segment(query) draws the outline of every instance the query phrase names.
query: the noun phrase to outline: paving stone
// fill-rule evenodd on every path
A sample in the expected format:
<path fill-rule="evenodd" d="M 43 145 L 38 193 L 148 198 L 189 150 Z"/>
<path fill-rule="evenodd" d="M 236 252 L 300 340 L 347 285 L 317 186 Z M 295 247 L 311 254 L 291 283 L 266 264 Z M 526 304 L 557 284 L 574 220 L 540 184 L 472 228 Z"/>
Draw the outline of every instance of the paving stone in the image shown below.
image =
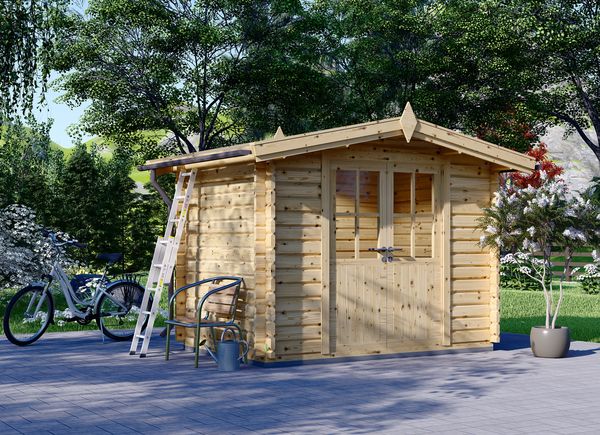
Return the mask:
<path fill-rule="evenodd" d="M 48 334 L 31 347 L 19 348 L 0 338 L 0 429 L 0 433 L 83 433 L 87 435 L 154 433 L 184 434 L 263 433 L 364 433 L 423 434 L 440 433 L 467 434 L 600 433 L 600 418 L 596 406 L 600 388 L 600 351 L 597 344 L 573 342 L 573 357 L 557 360 L 534 359 L 529 350 L 516 347 L 492 352 L 386 359 L 266 369 L 248 367 L 235 374 L 218 372 L 209 356 L 201 357 L 200 369 L 193 368 L 193 354 L 178 351 L 168 363 L 163 359 L 164 339 L 153 336 L 149 358 L 142 359 L 128 355 L 128 343 L 102 342 L 98 332 Z"/>

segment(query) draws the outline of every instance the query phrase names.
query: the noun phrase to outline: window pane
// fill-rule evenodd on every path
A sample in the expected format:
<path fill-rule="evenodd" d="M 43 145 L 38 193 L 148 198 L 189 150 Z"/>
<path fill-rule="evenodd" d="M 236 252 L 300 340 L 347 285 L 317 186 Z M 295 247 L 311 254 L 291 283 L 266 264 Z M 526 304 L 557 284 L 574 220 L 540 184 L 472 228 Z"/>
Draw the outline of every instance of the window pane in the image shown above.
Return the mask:
<path fill-rule="evenodd" d="M 397 171 L 394 175 L 394 213 L 411 213 L 411 173 L 398 173 Z"/>
<path fill-rule="evenodd" d="M 360 258 L 377 258 L 377 252 L 369 251 L 369 248 L 378 248 L 379 228 L 379 217 L 359 217 L 359 242 Z"/>
<path fill-rule="evenodd" d="M 359 213 L 379 213 L 379 203 L 378 199 L 379 195 L 379 172 L 371 171 L 360 171 L 359 176 Z"/>
<path fill-rule="evenodd" d="M 355 258 L 355 216 L 336 216 L 335 221 L 336 254 L 336 257 L 342 259 Z"/>
<path fill-rule="evenodd" d="M 417 216 L 415 222 L 415 258 L 432 258 L 432 239 L 433 221 L 433 217 L 429 216 Z"/>
<path fill-rule="evenodd" d="M 432 192 L 433 176 L 429 174 L 416 173 L 415 184 L 416 191 L 415 192 L 415 212 L 418 214 L 428 213 L 432 213 Z"/>
<path fill-rule="evenodd" d="M 393 247 L 403 249 L 400 251 L 394 251 L 393 255 L 396 257 L 409 257 L 411 254 L 411 231 L 412 219 L 409 217 L 394 217 L 394 243 Z"/>
<path fill-rule="evenodd" d="M 355 213 L 356 189 L 356 171 L 350 170 L 336 170 L 336 195 L 335 199 L 336 205 L 336 213 Z"/>

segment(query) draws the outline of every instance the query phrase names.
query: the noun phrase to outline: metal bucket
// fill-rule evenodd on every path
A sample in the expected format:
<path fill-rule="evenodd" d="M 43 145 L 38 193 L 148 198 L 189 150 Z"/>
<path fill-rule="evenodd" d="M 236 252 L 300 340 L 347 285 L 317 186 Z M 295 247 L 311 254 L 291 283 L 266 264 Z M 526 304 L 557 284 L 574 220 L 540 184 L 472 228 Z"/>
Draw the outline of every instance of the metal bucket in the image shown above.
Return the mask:
<path fill-rule="evenodd" d="M 217 350 L 216 361 L 218 366 L 218 370 L 228 372 L 240 370 L 240 361 L 244 359 L 249 349 L 248 343 L 246 341 L 228 340 L 223 340 L 225 332 L 224 330 L 221 339 L 217 344 Z M 246 350 L 244 352 L 240 357 L 240 343 L 244 345 Z"/>

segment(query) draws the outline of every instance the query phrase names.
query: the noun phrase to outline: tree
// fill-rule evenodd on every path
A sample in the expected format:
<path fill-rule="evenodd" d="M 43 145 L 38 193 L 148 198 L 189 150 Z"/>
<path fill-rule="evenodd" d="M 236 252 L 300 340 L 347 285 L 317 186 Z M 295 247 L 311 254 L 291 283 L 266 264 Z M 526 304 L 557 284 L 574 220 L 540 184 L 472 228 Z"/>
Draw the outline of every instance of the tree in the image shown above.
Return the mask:
<path fill-rule="evenodd" d="M 30 113 L 34 103 L 35 92 L 40 89 L 43 96 L 49 72 L 49 63 L 53 50 L 54 39 L 62 15 L 65 11 L 68 4 L 67 0 L 24 0 L 20 1 L 4 1 L 0 4 L 0 119 L 11 119 L 21 108 L 24 113 Z"/>
<path fill-rule="evenodd" d="M 516 265 L 519 271 L 538 282 L 543 290 L 546 303 L 545 328 L 555 328 L 557 318 L 563 299 L 563 284 L 565 273 L 561 276 L 558 299 L 555 299 L 552 280 L 547 278 L 552 274 L 552 252 L 556 249 L 564 249 L 565 271 L 569 269 L 574 254 L 578 249 L 598 241 L 598 216 L 600 209 L 595 203 L 578 196 L 569 196 L 563 180 L 550 180 L 542 173 L 542 183 L 539 187 L 529 186 L 523 188 L 501 189 L 497 192 L 491 207 L 484 209 L 484 215 L 480 222 L 484 234 L 481 239 L 482 246 L 488 246 L 494 249 L 498 255 L 503 254 L 502 263 Z M 539 252 L 543 258 L 536 258 Z"/>
<path fill-rule="evenodd" d="M 165 130 L 170 132 L 173 143 L 180 152 L 185 153 L 236 142 L 245 131 L 233 117 L 237 105 L 232 91 L 236 85 L 237 70 L 255 44 L 256 23 L 261 22 L 271 26 L 286 26 L 287 21 L 263 20 L 264 15 L 285 15 L 285 5 L 291 3 L 293 7 L 300 2 L 235 1 L 231 0 L 148 0 L 132 2 L 124 0 L 91 0 L 84 16 L 71 14 L 62 34 L 54 67 L 65 74 L 59 81 L 59 88 L 65 91 L 64 99 L 74 105 L 89 99 L 92 103 L 82 120 L 84 129 L 93 134 L 122 139 L 144 130 Z M 271 3 L 279 3 L 279 8 L 271 7 Z M 192 134 L 198 137 L 197 142 L 191 139 Z"/>
<path fill-rule="evenodd" d="M 17 203 L 33 208 L 41 222 L 50 223 L 56 204 L 56 198 L 55 181 L 62 168 L 63 156 L 61 151 L 52 147 L 49 135 L 51 121 L 44 123 L 38 123 L 32 117 L 28 117 L 28 126 L 18 119 L 5 126 L 5 131 L 0 142 L 0 208 Z"/>
<path fill-rule="evenodd" d="M 428 0 L 377 1 L 339 0 L 321 0 L 314 2 L 311 12 L 321 21 L 322 56 L 321 67 L 335 89 L 334 95 L 337 100 L 330 103 L 338 115 L 338 123 L 356 123 L 400 115 L 407 101 L 411 101 L 421 117 L 440 122 L 444 119 L 440 115 L 453 117 L 452 112 L 433 108 L 444 99 L 444 95 L 433 95 L 423 86 L 429 79 L 433 59 L 429 50 L 433 36 L 430 25 L 433 11 Z"/>
<path fill-rule="evenodd" d="M 597 62 L 600 43 L 600 4 L 594 0 L 447 0 L 441 7 L 435 24 L 441 56 L 440 63 L 443 69 L 444 86 L 459 89 L 461 95 L 457 109 L 461 113 L 462 123 L 468 131 L 499 132 L 501 144 L 508 144 L 516 133 L 519 144 L 519 130 L 534 131 L 536 137 L 546 124 L 559 122 L 576 131 L 600 161 L 600 67 Z M 584 130 L 592 126 L 594 138 Z M 528 144 L 522 144 L 517 149 L 525 151 Z"/>

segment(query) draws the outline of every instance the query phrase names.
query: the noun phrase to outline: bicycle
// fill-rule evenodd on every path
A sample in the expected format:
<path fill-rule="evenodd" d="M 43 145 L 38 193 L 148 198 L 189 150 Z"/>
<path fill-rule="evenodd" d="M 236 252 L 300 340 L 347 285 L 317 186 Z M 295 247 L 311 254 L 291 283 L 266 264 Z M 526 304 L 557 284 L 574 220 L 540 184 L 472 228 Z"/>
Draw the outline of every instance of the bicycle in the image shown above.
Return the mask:
<path fill-rule="evenodd" d="M 56 280 L 65 299 L 72 318 L 66 318 L 64 322 L 77 322 L 85 326 L 94 319 L 102 333 L 113 340 L 124 341 L 132 339 L 144 292 L 144 288 L 134 278 L 126 277 L 111 281 L 107 275 L 108 268 L 122 258 L 122 254 L 99 254 L 97 258 L 107 262 L 102 274 L 77 274 L 70 280 L 60 264 L 61 248 L 73 247 L 81 249 L 86 248 L 86 244 L 60 239 L 56 233 L 44 230 L 44 236 L 49 237 L 57 254 L 50 273 L 42 276 L 45 281 L 34 282 L 17 292 L 8 303 L 3 320 L 4 333 L 11 343 L 21 346 L 32 344 L 42 336 L 50 325 L 55 323 L 54 301 L 51 288 L 52 282 Z M 149 307 L 153 304 L 150 298 Z"/>

